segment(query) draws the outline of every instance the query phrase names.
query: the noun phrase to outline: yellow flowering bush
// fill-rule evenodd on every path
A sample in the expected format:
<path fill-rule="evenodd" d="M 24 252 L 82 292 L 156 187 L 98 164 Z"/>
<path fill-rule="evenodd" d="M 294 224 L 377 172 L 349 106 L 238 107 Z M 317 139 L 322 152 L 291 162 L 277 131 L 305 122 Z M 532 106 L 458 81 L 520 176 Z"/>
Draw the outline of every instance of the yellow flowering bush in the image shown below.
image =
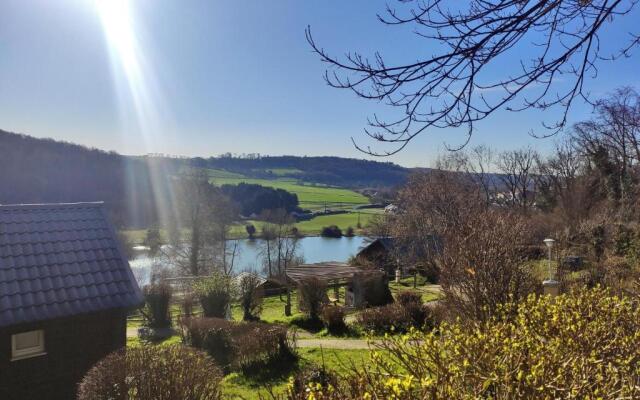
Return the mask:
<path fill-rule="evenodd" d="M 349 376 L 343 376 L 334 388 L 315 391 L 310 387 L 303 393 L 289 393 L 289 399 L 514 399 L 623 399 L 640 398 L 640 311 L 635 300 L 615 296 L 605 289 L 596 288 L 555 297 L 532 295 L 518 305 L 502 307 L 497 317 L 477 324 L 443 324 L 437 332 L 424 333 L 412 331 L 407 335 L 388 339 L 375 346 L 369 366 Z"/>

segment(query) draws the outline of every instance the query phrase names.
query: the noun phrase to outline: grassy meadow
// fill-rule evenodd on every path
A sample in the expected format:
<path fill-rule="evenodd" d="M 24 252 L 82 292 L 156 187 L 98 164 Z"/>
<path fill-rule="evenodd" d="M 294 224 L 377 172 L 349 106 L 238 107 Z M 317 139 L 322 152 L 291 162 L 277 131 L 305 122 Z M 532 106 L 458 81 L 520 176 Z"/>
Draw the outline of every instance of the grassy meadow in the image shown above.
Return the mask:
<path fill-rule="evenodd" d="M 370 204 L 367 197 L 350 189 L 330 187 L 321 185 L 312 185 L 288 178 L 276 179 L 263 179 L 247 178 L 240 176 L 227 176 L 223 174 L 212 176 L 211 182 L 217 185 L 222 185 L 226 184 L 235 185 L 241 183 L 256 184 L 268 187 L 278 188 L 286 190 L 297 195 L 300 203 L 300 207 L 313 210 L 328 208 L 352 208 L 359 205 Z"/>
<path fill-rule="evenodd" d="M 217 185 L 230 184 L 235 185 L 242 182 L 276 188 L 281 188 L 297 195 L 300 203 L 301 208 L 317 211 L 326 209 L 333 209 L 348 210 L 348 213 L 319 216 L 307 221 L 301 221 L 295 224 L 300 234 L 308 236 L 319 235 L 324 226 L 336 225 L 345 232 L 348 227 L 353 227 L 358 234 L 358 222 L 362 228 L 366 227 L 374 216 L 383 211 L 379 209 L 373 209 L 353 210 L 356 206 L 369 204 L 369 199 L 365 196 L 350 189 L 331 187 L 324 185 L 314 185 L 300 182 L 290 178 L 264 179 L 247 178 L 240 174 L 224 170 L 214 169 L 208 169 L 211 182 Z M 264 222 L 251 220 L 237 222 L 231 229 L 231 238 L 247 238 L 245 227 L 248 224 L 254 224 L 259 233 Z M 130 242 L 134 244 L 141 244 L 146 234 L 146 230 L 124 230 L 123 232 Z M 275 176 L 295 173 L 296 169 L 278 168 L 267 170 Z"/>

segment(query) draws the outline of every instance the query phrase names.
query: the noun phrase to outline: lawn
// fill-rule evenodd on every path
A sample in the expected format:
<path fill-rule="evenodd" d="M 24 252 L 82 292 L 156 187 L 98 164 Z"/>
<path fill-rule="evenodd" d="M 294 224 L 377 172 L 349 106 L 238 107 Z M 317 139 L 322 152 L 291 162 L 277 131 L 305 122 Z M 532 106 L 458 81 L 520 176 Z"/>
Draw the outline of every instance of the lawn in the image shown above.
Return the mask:
<path fill-rule="evenodd" d="M 223 392 L 226 399 L 260 399 L 260 395 L 269 399 L 268 386 L 272 389 L 275 394 L 280 394 L 285 390 L 290 377 L 302 368 L 311 364 L 324 365 L 327 369 L 341 373 L 353 372 L 354 366 L 359 367 L 369 358 L 370 350 L 366 349 L 353 350 L 308 348 L 297 349 L 300 357 L 297 365 L 292 365 L 279 369 L 269 376 L 258 378 L 250 378 L 238 373 L 233 373 L 226 376 L 223 382 Z"/>
<path fill-rule="evenodd" d="M 390 289 L 395 298 L 397 293 L 409 290 L 416 291 L 422 294 L 422 298 L 424 302 L 428 302 L 438 300 L 441 295 L 441 290 L 440 286 L 425 281 L 423 277 L 417 276 L 417 287 L 414 289 L 413 285 L 415 281 L 413 277 L 402 278 L 399 284 L 392 280 L 389 284 Z"/>

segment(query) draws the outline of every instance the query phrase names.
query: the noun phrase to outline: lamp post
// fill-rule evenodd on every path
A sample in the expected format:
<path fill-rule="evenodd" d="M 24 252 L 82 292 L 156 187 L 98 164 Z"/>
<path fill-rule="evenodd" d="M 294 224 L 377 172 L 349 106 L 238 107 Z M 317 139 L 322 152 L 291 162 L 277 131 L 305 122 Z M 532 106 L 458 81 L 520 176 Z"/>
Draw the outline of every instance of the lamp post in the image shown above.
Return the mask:
<path fill-rule="evenodd" d="M 396 259 L 396 264 L 395 279 L 396 283 L 400 283 L 402 275 L 402 273 L 400 265 L 400 259 L 398 256 Z"/>
<path fill-rule="evenodd" d="M 555 239 L 548 238 L 543 240 L 549 251 L 548 266 L 548 277 L 543 283 L 543 291 L 545 295 L 557 296 L 559 293 L 559 282 L 555 280 L 552 268 L 552 249 L 555 243 Z"/>

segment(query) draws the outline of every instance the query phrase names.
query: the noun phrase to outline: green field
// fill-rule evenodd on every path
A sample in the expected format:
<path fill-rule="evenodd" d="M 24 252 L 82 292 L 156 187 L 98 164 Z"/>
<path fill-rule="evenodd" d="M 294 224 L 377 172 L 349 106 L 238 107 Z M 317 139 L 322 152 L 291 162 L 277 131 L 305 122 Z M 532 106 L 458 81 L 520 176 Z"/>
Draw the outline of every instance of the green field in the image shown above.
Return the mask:
<path fill-rule="evenodd" d="M 241 174 L 232 172 L 226 170 L 214 169 L 208 169 L 206 170 L 211 178 L 216 179 L 220 178 L 221 179 L 241 179 L 245 177 Z"/>
<path fill-rule="evenodd" d="M 351 208 L 358 205 L 369 204 L 368 197 L 349 189 L 304 184 L 292 179 L 280 179 L 274 180 L 237 177 L 228 177 L 218 176 L 211 179 L 212 183 L 219 185 L 228 184 L 235 185 L 243 182 L 251 184 L 256 184 L 264 186 L 283 189 L 288 191 L 297 195 L 300 203 L 300 207 L 313 210 L 322 209 L 325 207 L 332 208 Z"/>
<path fill-rule="evenodd" d="M 319 235 L 323 227 L 334 225 L 338 226 L 344 233 L 348 227 L 352 227 L 357 231 L 358 220 L 363 228 L 367 226 L 374 216 L 379 213 L 372 210 L 365 210 L 367 211 L 352 212 L 341 214 L 325 215 L 316 217 L 310 220 L 298 222 L 295 225 L 300 233 L 304 235 Z M 245 225 L 252 224 L 256 227 L 259 234 L 264 223 L 263 221 L 248 220 L 233 226 L 231 232 L 232 237 L 246 237 Z"/>

